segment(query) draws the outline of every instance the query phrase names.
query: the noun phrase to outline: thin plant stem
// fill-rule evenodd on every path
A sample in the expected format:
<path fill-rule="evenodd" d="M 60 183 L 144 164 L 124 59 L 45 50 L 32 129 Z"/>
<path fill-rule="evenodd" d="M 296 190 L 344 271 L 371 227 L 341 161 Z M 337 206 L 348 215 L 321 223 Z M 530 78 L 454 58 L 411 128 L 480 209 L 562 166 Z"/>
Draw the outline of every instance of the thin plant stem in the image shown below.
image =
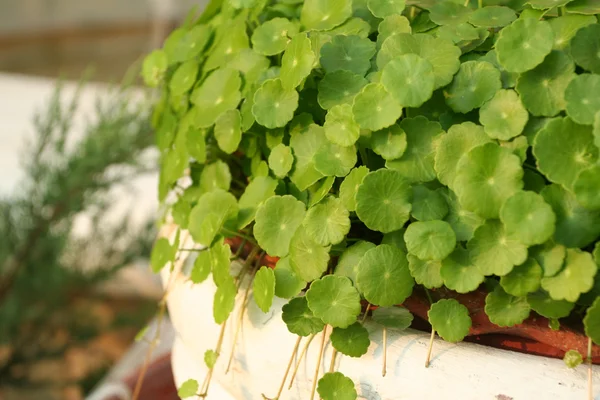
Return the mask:
<path fill-rule="evenodd" d="M 337 354 L 337 349 L 333 348 L 331 360 L 329 370 L 330 373 L 334 372 L 335 362 Z"/>
<path fill-rule="evenodd" d="M 383 359 L 382 376 L 385 377 L 387 372 L 387 328 L 383 326 Z"/>
<path fill-rule="evenodd" d="M 310 400 L 313 400 L 316 390 L 318 378 L 320 370 L 320 366 L 323 354 L 325 343 L 327 329 L 327 325 L 326 324 L 322 332 L 322 336 L 321 343 L 314 375 L 313 377 L 313 381 L 311 391 L 311 395 Z"/>
<path fill-rule="evenodd" d="M 361 324 L 364 324 L 368 314 L 371 305 L 372 304 L 368 303 L 367 304 L 365 311 L 361 320 Z"/>
<path fill-rule="evenodd" d="M 312 334 L 308 339 L 308 340 L 305 344 L 301 352 L 297 362 L 294 368 L 294 370 L 290 379 L 290 384 L 289 382 L 288 391 L 292 387 L 294 379 L 296 375 L 302 360 L 306 353 L 310 344 L 316 335 Z"/>
<path fill-rule="evenodd" d="M 227 374 L 229 371 L 234 357 L 236 344 L 237 344 L 237 340 L 243 321 L 243 317 L 245 313 L 247 306 L 248 301 L 247 301 L 251 286 L 250 283 L 246 289 L 245 288 L 243 300 L 239 314 L 237 324 L 234 335 L 232 347 L 228 361 L 225 373 Z"/>
<path fill-rule="evenodd" d="M 468 7 L 470 2 L 470 0 L 465 0 L 464 5 L 464 7 Z"/>
<path fill-rule="evenodd" d="M 244 248 L 247 241 L 246 239 L 243 239 L 235 254 L 234 254 L 232 258 L 235 259 L 239 258 Z"/>
<path fill-rule="evenodd" d="M 256 246 L 257 246 L 257 244 L 255 240 L 250 236 L 243 233 L 234 231 L 226 228 L 221 228 L 221 231 L 228 235 L 235 236 L 239 237 L 246 240 L 247 242 L 251 243 Z"/>
<path fill-rule="evenodd" d="M 294 347 L 286 368 L 286 370 L 283 377 L 279 388 L 277 394 L 273 400 L 279 400 L 280 397 L 282 393 L 287 378 L 293 362 L 294 358 L 297 354 L 298 350 L 302 337 L 303 336 L 298 336 Z M 263 395 L 264 400 L 265 399 L 269 399 L 267 397 Z"/>
<path fill-rule="evenodd" d="M 201 392 L 200 397 L 207 397 L 214 369 L 214 365 L 213 368 L 210 368 L 207 374 L 203 383 Z M 215 350 L 217 357 L 219 357 L 222 345 L 224 338 L 225 331 L 228 320 L 225 320 L 222 325 L 217 343 Z"/>
<path fill-rule="evenodd" d="M 593 379 L 592 370 L 592 339 L 588 338 L 587 360 L 588 368 L 588 400 L 593 400 Z"/>
<path fill-rule="evenodd" d="M 183 248 L 179 249 L 179 251 L 186 252 L 201 252 L 206 251 L 210 249 L 209 247 L 205 247 L 203 248 Z"/>
<path fill-rule="evenodd" d="M 425 363 L 425 367 L 427 368 L 429 367 L 432 350 L 434 338 L 435 336 L 435 330 L 432 329 L 429 345 Z"/>
<path fill-rule="evenodd" d="M 478 0 L 478 8 L 483 8 L 483 0 Z"/>

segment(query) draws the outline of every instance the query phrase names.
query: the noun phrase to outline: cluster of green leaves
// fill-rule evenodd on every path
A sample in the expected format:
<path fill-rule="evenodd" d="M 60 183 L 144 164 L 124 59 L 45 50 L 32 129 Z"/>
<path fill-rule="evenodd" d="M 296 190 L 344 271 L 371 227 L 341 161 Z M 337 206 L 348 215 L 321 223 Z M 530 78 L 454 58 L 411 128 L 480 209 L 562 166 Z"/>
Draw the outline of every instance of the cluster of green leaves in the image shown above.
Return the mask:
<path fill-rule="evenodd" d="M 358 320 L 362 299 L 382 308 L 378 320 L 390 327 L 406 327 L 406 309 L 391 307 L 402 303 L 418 285 L 427 289 L 444 287 L 465 294 L 485 285 L 490 289 L 484 310 L 495 325 L 510 326 L 523 322 L 532 311 L 553 320 L 580 312 L 588 336 L 600 344 L 600 242 L 600 40 L 599 5 L 583 0 L 477 1 L 331 0 L 213 0 L 200 18 L 190 19 L 167 39 L 163 48 L 149 55 L 144 64 L 145 81 L 162 92 L 154 117 L 162 159 L 160 198 L 177 192 L 171 211 L 175 222 L 190 232 L 195 241 L 209 247 L 197 261 L 191 278 L 198 283 L 212 273 L 218 287 L 214 319 L 222 323 L 232 309 L 236 289 L 228 272 L 229 248 L 223 240 L 232 235 L 250 236 L 268 255 L 280 257 L 273 274 L 261 271 L 256 277 L 256 301 L 266 311 L 273 295 L 291 299 L 282 312 L 291 333 L 307 337 L 331 324 L 333 347 L 352 358 L 367 352 L 369 336 Z M 461 341 L 472 323 L 467 308 L 455 300 L 441 299 L 430 308 L 429 317 L 434 329 L 447 341 Z M 318 387 L 322 398 L 355 398 L 354 389 L 336 374 L 324 377 Z M 185 174 L 192 178 L 188 187 L 178 185 Z"/>

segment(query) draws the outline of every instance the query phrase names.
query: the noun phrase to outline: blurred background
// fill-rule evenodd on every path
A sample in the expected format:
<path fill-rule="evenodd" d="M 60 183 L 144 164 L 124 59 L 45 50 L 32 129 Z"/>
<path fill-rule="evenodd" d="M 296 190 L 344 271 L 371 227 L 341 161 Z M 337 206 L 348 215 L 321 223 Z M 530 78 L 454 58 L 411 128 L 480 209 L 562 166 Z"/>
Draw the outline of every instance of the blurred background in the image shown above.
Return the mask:
<path fill-rule="evenodd" d="M 150 93 L 139 85 L 138 71 L 143 55 L 160 44 L 193 6 L 202 6 L 203 0 L 0 0 L 0 400 L 107 399 L 127 399 L 147 350 L 157 304 L 162 295 L 160 283 L 147 266 L 156 231 L 155 221 L 159 213 L 156 197 L 156 155 L 152 148 L 154 141 L 150 124 Z M 171 384 L 168 354 L 172 335 L 167 322 L 153 357 L 142 400 L 177 398 Z"/>

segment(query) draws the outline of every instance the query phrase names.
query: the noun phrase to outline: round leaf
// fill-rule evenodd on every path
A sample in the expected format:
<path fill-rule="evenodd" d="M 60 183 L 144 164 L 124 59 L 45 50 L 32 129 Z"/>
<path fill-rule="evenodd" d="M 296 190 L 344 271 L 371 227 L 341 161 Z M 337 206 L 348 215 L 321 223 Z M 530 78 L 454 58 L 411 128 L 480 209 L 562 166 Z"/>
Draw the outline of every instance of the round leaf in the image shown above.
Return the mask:
<path fill-rule="evenodd" d="M 465 210 L 460 204 L 454 192 L 445 188 L 441 188 L 437 191 L 443 195 L 448 205 L 448 215 L 443 219 L 450 224 L 455 232 L 458 241 L 467 241 L 471 239 L 475 230 L 484 223 L 484 219 L 472 212 Z"/>
<path fill-rule="evenodd" d="M 529 293 L 527 296 L 527 300 L 532 310 L 545 317 L 551 319 L 555 319 L 567 317 L 570 314 L 574 307 L 574 303 L 563 300 L 553 300 L 545 291 L 538 291 L 533 293 Z"/>
<path fill-rule="evenodd" d="M 587 309 L 586 315 L 583 320 L 584 324 L 585 330 L 586 335 L 591 338 L 593 342 L 600 345 L 600 297 L 595 300 L 592 306 Z"/>
<path fill-rule="evenodd" d="M 179 388 L 177 394 L 182 399 L 194 396 L 199 392 L 199 385 L 197 381 L 193 379 L 188 379 L 187 381 L 183 382 L 183 383 Z"/>
<path fill-rule="evenodd" d="M 515 13 L 511 8 L 502 6 L 486 6 L 478 9 L 469 15 L 468 21 L 474 26 L 488 28 L 496 28 L 503 27 L 510 24 L 517 18 Z"/>
<path fill-rule="evenodd" d="M 334 72 L 340 70 L 345 70 L 361 76 L 364 76 L 371 66 L 370 60 L 376 52 L 376 48 L 375 44 L 367 38 L 362 38 L 358 36 L 354 35 L 347 36 L 343 35 L 337 35 L 329 42 L 324 44 L 320 53 L 320 63 L 323 69 L 328 73 Z"/>
<path fill-rule="evenodd" d="M 296 232 L 291 241 L 289 253 L 290 255 L 290 264 L 298 277 L 306 281 L 311 281 L 318 278 L 326 271 L 329 260 L 329 247 L 322 246 L 312 239 L 303 225 Z"/>
<path fill-rule="evenodd" d="M 600 24 L 596 23 L 579 30 L 570 43 L 571 54 L 576 63 L 583 68 L 596 74 L 600 74 L 600 57 L 597 56 L 600 52 Z"/>
<path fill-rule="evenodd" d="M 306 286 L 306 282 L 298 277 L 290 265 L 289 257 L 285 257 L 280 259 L 279 259 L 274 270 L 275 282 L 275 294 L 277 297 L 289 299 L 299 294 Z"/>
<path fill-rule="evenodd" d="M 361 310 L 360 299 L 360 295 L 347 277 L 329 275 L 317 280 L 315 280 L 306 294 L 309 307 L 313 312 L 315 316 L 321 319 L 325 323 L 340 328 L 346 328 L 354 323 Z"/>
<path fill-rule="evenodd" d="M 595 165 L 580 172 L 577 177 L 573 186 L 573 191 L 577 200 L 582 206 L 591 210 L 600 210 L 600 165 Z"/>
<path fill-rule="evenodd" d="M 345 22 L 352 14 L 352 0 L 305 0 L 301 12 L 300 21 L 307 30 L 329 30 Z"/>
<path fill-rule="evenodd" d="M 395 124 L 389 127 L 372 133 L 370 142 L 372 150 L 386 160 L 393 160 L 401 157 L 405 152 L 407 145 L 407 141 L 406 134 L 402 128 L 399 125 Z"/>
<path fill-rule="evenodd" d="M 529 115 L 516 92 L 509 90 L 499 90 L 490 101 L 484 104 L 480 110 L 480 121 L 484 128 L 487 135 L 494 139 L 507 140 L 519 135 L 523 130 L 528 120 Z"/>
<path fill-rule="evenodd" d="M 161 82 L 168 67 L 168 61 L 166 53 L 162 50 L 155 50 L 145 57 L 142 67 L 142 76 L 146 85 L 153 87 L 157 87 Z"/>
<path fill-rule="evenodd" d="M 463 305 L 454 299 L 441 299 L 432 305 L 428 313 L 428 318 L 434 330 L 445 340 L 451 342 L 458 342 L 463 340 L 468 334 L 472 324 L 468 309 Z"/>
<path fill-rule="evenodd" d="M 400 118 L 402 111 L 402 107 L 398 104 L 390 93 L 386 91 L 383 85 L 376 83 L 367 84 L 354 98 L 353 107 L 354 118 L 361 128 L 376 131 L 387 127 L 393 124 Z"/>
<path fill-rule="evenodd" d="M 281 70 L 280 75 L 282 87 L 287 90 L 292 90 L 300 84 L 310 73 L 313 67 L 315 60 L 315 56 L 312 50 L 310 39 L 303 33 L 294 36 L 287 46 L 281 62 Z"/>
<path fill-rule="evenodd" d="M 345 237 L 350 229 L 350 224 L 349 213 L 340 200 L 334 197 L 330 196 L 320 203 L 309 209 L 303 223 L 306 229 L 307 233 L 314 241 L 323 246 L 340 243 Z"/>
<path fill-rule="evenodd" d="M 272 79 L 264 82 L 256 92 L 253 99 L 252 113 L 259 124 L 271 129 L 285 126 L 293 118 L 294 112 L 298 106 L 298 101 L 299 97 L 297 91 L 284 89 L 280 79 Z"/>
<path fill-rule="evenodd" d="M 488 143 L 473 148 L 461 158 L 457 166 L 457 173 L 454 183 L 454 187 L 461 204 L 468 210 L 472 211 L 484 218 L 497 218 L 503 203 L 511 196 L 523 187 L 523 170 L 521 166 L 520 159 L 508 150 L 493 143 Z"/>
<path fill-rule="evenodd" d="M 292 168 L 294 158 L 291 151 L 290 147 L 283 144 L 279 144 L 272 149 L 268 159 L 268 163 L 270 168 L 279 179 L 284 178 Z"/>
<path fill-rule="evenodd" d="M 404 0 L 368 0 L 367 3 L 368 8 L 375 17 L 381 18 L 385 18 L 389 16 L 397 14 L 401 14 L 404 9 L 406 5 Z"/>
<path fill-rule="evenodd" d="M 546 203 L 541 195 L 528 191 L 522 191 L 516 193 L 506 200 L 500 211 L 500 219 L 504 225 L 508 235 L 517 239 L 522 243 L 529 246 L 544 243 L 554 235 L 555 227 L 556 217 L 550 205 Z"/>
<path fill-rule="evenodd" d="M 360 138 L 360 128 L 353 118 L 352 107 L 350 104 L 340 104 L 331 107 L 326 115 L 326 119 L 324 125 L 325 133 L 329 141 L 340 146 L 351 146 Z"/>
<path fill-rule="evenodd" d="M 269 255 L 274 256 L 282 257 L 288 254 L 290 246 L 290 242 L 296 231 L 303 221 L 305 214 L 305 205 L 291 196 L 287 195 L 285 196 L 274 196 L 265 201 L 258 209 L 256 213 L 256 222 L 254 228 L 254 235 L 258 243 Z"/>
<path fill-rule="evenodd" d="M 481 107 L 484 103 L 492 98 L 502 85 L 500 71 L 487 61 L 468 61 L 460 65 L 459 70 L 451 84 L 447 90 L 447 103 L 455 112 L 466 113 L 476 108 Z"/>
<path fill-rule="evenodd" d="M 306 297 L 299 297 L 292 299 L 282 307 L 282 318 L 288 329 L 293 334 L 301 336 L 308 336 L 322 331 L 325 325 L 320 319 L 314 316 L 308 305 Z"/>
<path fill-rule="evenodd" d="M 357 393 L 354 387 L 353 381 L 339 372 L 331 372 L 325 374 L 318 382 L 317 391 L 320 397 L 324 400 L 353 400 L 357 399 Z"/>
<path fill-rule="evenodd" d="M 223 113 L 215 122 L 214 135 L 221 150 L 228 154 L 231 154 L 236 151 L 241 141 L 242 136 L 241 125 L 241 116 L 238 110 L 230 110 Z"/>
<path fill-rule="evenodd" d="M 600 112 L 600 75 L 588 74 L 581 74 L 572 79 L 566 89 L 565 93 L 566 107 L 567 115 L 572 118 L 575 122 L 585 125 L 592 125 L 594 122 L 594 117 L 597 112 Z"/>
<path fill-rule="evenodd" d="M 192 92 L 190 100 L 198 109 L 196 121 L 196 125 L 203 128 L 212 126 L 219 116 L 226 111 L 231 110 L 237 107 L 241 99 L 240 86 L 241 88 L 241 79 L 238 72 L 231 69 L 224 68 L 215 70 L 205 79 L 203 83 Z"/>
<path fill-rule="evenodd" d="M 339 275 L 349 277 L 354 283 L 356 280 L 356 276 L 358 272 L 358 266 L 365 253 L 369 250 L 376 247 L 373 243 L 365 241 L 358 241 L 353 245 L 345 249 L 339 259 L 335 268 L 335 275 Z"/>
<path fill-rule="evenodd" d="M 188 229 L 194 241 L 209 246 L 226 222 L 237 219 L 238 211 L 238 206 L 237 201 L 233 195 L 220 189 L 216 189 L 201 196 L 197 204 L 190 212 Z"/>
<path fill-rule="evenodd" d="M 173 74 L 169 83 L 169 89 L 172 96 L 182 95 L 189 91 L 193 86 L 195 82 L 198 72 L 199 68 L 197 61 L 190 60 L 180 65 Z"/>
<path fill-rule="evenodd" d="M 404 237 L 409 253 L 415 255 L 423 260 L 442 260 L 448 256 L 454 249 L 456 245 L 456 236 L 450 225 L 446 222 L 437 220 L 439 221 L 412 222 L 408 227 Z"/>
<path fill-rule="evenodd" d="M 297 33 L 297 27 L 289 20 L 285 18 L 273 18 L 256 28 L 251 38 L 253 50 L 260 54 L 268 56 L 279 54 L 285 50 L 290 38 Z"/>
<path fill-rule="evenodd" d="M 542 276 L 542 269 L 535 259 L 529 258 L 526 262 L 513 268 L 511 272 L 501 278 L 500 283 L 502 287 L 507 293 L 517 297 L 521 296 L 525 296 L 529 293 L 537 291 L 539 289 Z"/>
<path fill-rule="evenodd" d="M 359 166 L 361 167 L 354 168 L 345 178 L 340 186 L 339 193 L 339 198 L 342 202 L 344 206 L 350 211 L 355 211 L 356 207 L 355 196 L 358 190 L 358 189 L 364 178 L 369 172 L 368 168 L 364 166 Z"/>
<path fill-rule="evenodd" d="M 411 214 L 417 221 L 423 221 L 442 220 L 448 213 L 449 209 L 446 201 L 444 197 L 440 192 L 431 190 L 422 185 L 413 186 L 413 192 L 414 196 Z"/>
<path fill-rule="evenodd" d="M 444 283 L 440 272 L 442 263 L 439 261 L 429 260 L 425 261 L 420 259 L 412 254 L 408 254 L 407 258 L 408 258 L 410 272 L 416 282 L 430 289 L 441 287 Z"/>
<path fill-rule="evenodd" d="M 256 303 L 263 312 L 267 313 L 271 307 L 275 291 L 275 276 L 274 272 L 270 267 L 262 266 L 256 273 L 253 282 L 253 296 Z"/>
<path fill-rule="evenodd" d="M 552 277 L 546 277 L 542 279 L 541 284 L 542 288 L 547 291 L 552 299 L 557 300 L 566 300 L 570 302 L 576 302 L 581 294 L 587 292 L 593 287 L 594 281 L 594 277 L 598 268 L 590 253 L 582 251 L 578 249 L 567 249 L 565 264 L 564 268 L 557 274 Z"/>
<path fill-rule="evenodd" d="M 235 305 L 235 299 L 237 291 L 236 285 L 232 279 L 228 279 L 223 282 L 217 289 L 215 293 L 213 305 L 213 316 L 216 323 L 221 324 L 227 320 Z"/>
<path fill-rule="evenodd" d="M 334 328 L 330 336 L 331 344 L 336 350 L 345 355 L 352 357 L 360 357 L 366 353 L 370 344 L 369 335 L 367 329 L 363 327 L 360 323 L 356 322 L 345 329 L 339 328 Z"/>
<path fill-rule="evenodd" d="M 513 296 L 505 292 L 499 284 L 495 289 L 486 296 L 485 303 L 485 312 L 492 323 L 501 327 L 510 327 L 521 323 L 530 315 L 530 307 L 527 302 L 526 298 Z"/>
<path fill-rule="evenodd" d="M 382 244 L 366 252 L 358 265 L 358 272 L 356 276 L 356 285 L 367 301 L 372 304 L 385 307 L 400 304 L 411 294 L 414 285 L 414 281 L 409 271 L 408 264 L 405 253 L 396 247 L 390 245 Z"/>
<path fill-rule="evenodd" d="M 343 177 L 347 175 L 355 165 L 357 161 L 357 154 L 354 146 L 343 147 L 328 141 L 319 148 L 314 157 L 314 166 L 317 171 L 326 176 L 334 176 Z"/>
<path fill-rule="evenodd" d="M 520 18 L 513 22 L 512 24 L 501 30 L 495 45 L 499 63 L 508 71 L 521 73 L 532 69 L 543 62 L 544 58 L 549 54 L 552 49 L 554 41 L 554 34 L 548 22 L 544 21 L 540 21 L 534 18 Z"/>
<path fill-rule="evenodd" d="M 410 311 L 403 307 L 379 307 L 372 312 L 372 319 L 377 323 L 387 328 L 399 330 L 405 330 L 412 324 L 413 316 Z"/>
<path fill-rule="evenodd" d="M 405 107 L 419 107 L 432 96 L 435 80 L 434 72 L 431 63 L 418 55 L 409 53 L 396 57 L 386 64 L 382 71 L 381 82 L 385 88 L 395 99 L 398 103 Z"/>
<path fill-rule="evenodd" d="M 340 70 L 325 75 L 318 85 L 318 102 L 321 107 L 328 110 L 337 105 L 346 104 L 352 104 L 354 98 L 368 82 L 365 78 L 347 71 Z"/>
<path fill-rule="evenodd" d="M 152 269 L 154 273 L 158 273 L 167 263 L 173 261 L 177 252 L 177 248 L 173 247 L 169 242 L 168 238 L 159 238 L 155 243 L 152 249 L 150 262 Z"/>
<path fill-rule="evenodd" d="M 400 229 L 408 220 L 411 209 L 412 191 L 410 186 L 403 176 L 398 171 L 383 169 L 367 174 L 363 179 L 356 193 L 356 212 L 361 221 L 370 229 L 379 231 L 385 233 L 394 231 Z"/>
<path fill-rule="evenodd" d="M 515 265 L 521 265 L 527 258 L 527 247 L 522 244 L 518 241 L 508 236 L 501 222 L 497 220 L 488 220 L 483 225 L 476 229 L 473 238 L 468 242 L 467 247 L 472 260 L 484 275 L 492 275 L 503 276 L 509 273 Z"/>
<path fill-rule="evenodd" d="M 449 256 L 442 261 L 440 273 L 446 287 L 459 293 L 467 293 L 476 290 L 484 280 L 484 276 L 470 258 L 469 252 L 461 247 L 457 247 Z"/>

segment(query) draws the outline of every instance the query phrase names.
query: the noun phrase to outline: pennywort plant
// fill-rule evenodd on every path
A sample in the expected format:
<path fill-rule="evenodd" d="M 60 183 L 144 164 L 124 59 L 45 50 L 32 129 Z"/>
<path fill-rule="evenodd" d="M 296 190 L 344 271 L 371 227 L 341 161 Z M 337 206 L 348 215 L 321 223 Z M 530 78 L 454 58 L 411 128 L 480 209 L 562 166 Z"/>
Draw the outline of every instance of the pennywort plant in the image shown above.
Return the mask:
<path fill-rule="evenodd" d="M 600 163 L 600 5 L 585 0 L 475 1 L 329 0 L 212 0 L 199 18 L 191 17 L 145 60 L 143 71 L 145 82 L 160 92 L 153 119 L 162 160 L 159 195 L 169 206 L 170 218 L 203 247 L 189 277 L 196 284 L 211 276 L 218 287 L 213 307 L 216 323 L 227 323 L 244 273 L 253 276 L 254 301 L 266 312 L 275 296 L 291 299 L 283 308 L 283 320 L 293 334 L 310 339 L 330 328 L 333 347 L 347 357 L 361 357 L 369 346 L 369 335 L 362 325 L 370 306 L 377 306 L 371 318 L 385 329 L 404 329 L 413 321 L 410 311 L 400 306 L 411 296 L 425 293 L 433 302 L 427 316 L 433 328 L 445 341 L 462 341 L 471 327 L 470 309 L 448 294 L 486 290 L 485 312 L 492 323 L 501 327 L 515 326 L 536 313 L 549 319 L 556 328 L 558 319 L 570 316 L 581 322 L 589 339 L 600 345 Z M 317 366 L 315 388 L 323 400 L 357 398 L 352 380 L 333 370 L 320 377 Z M 255 248 L 238 277 L 229 272 L 234 236 Z M 177 256 L 176 246 L 161 238 L 154 249 L 153 267 L 158 270 Z M 183 394 L 206 396 L 210 377 L 203 384 L 187 383 Z M 205 357 L 211 374 L 219 355 L 220 346 Z M 274 271 L 260 261 L 269 256 L 278 258 Z"/>

